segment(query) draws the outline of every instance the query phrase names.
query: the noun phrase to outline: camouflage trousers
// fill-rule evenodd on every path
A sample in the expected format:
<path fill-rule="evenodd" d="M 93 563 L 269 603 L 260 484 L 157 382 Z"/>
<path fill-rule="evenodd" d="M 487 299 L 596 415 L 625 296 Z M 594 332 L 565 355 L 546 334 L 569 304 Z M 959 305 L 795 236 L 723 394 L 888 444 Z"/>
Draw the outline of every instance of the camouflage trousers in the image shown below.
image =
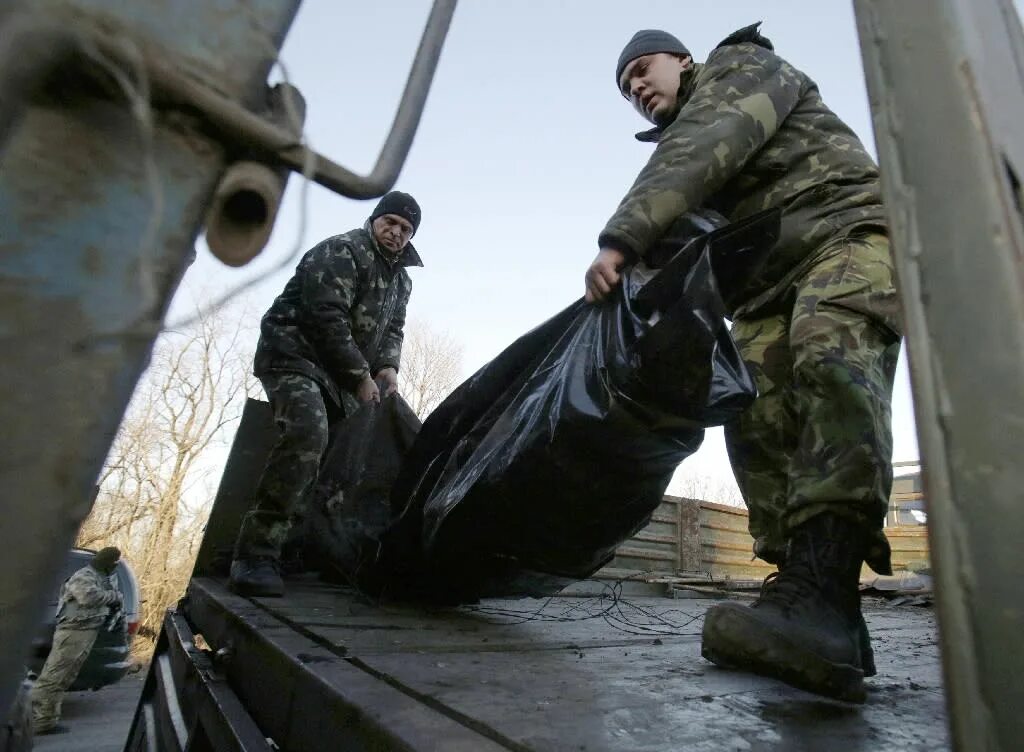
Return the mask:
<path fill-rule="evenodd" d="M 33 686 L 31 696 L 33 732 L 38 733 L 51 729 L 56 725 L 61 715 L 63 694 L 71 686 L 88 656 L 98 635 L 98 629 L 66 629 L 58 627 L 54 633 L 51 649 L 43 668 Z"/>
<path fill-rule="evenodd" d="M 261 380 L 271 405 L 279 436 L 270 453 L 255 493 L 254 505 L 244 518 L 235 547 L 235 558 L 267 556 L 278 559 L 294 520 L 304 514 L 306 500 L 317 478 L 322 457 L 327 446 L 330 420 L 337 417 L 334 402 L 325 398 L 318 383 L 309 377 L 295 373 L 275 373 L 264 376 Z"/>
<path fill-rule="evenodd" d="M 855 234 L 829 243 L 817 253 L 815 262 L 797 279 L 781 306 L 736 318 L 732 333 L 757 383 L 759 397 L 748 411 L 726 429 L 726 442 L 736 479 L 749 511 L 749 526 L 757 556 L 777 564 L 785 553 L 789 530 L 824 512 L 856 519 L 870 534 L 866 561 L 876 572 L 890 573 L 890 551 L 882 530 L 892 484 L 891 396 L 902 331 L 900 312 L 888 239 L 880 234 Z"/>

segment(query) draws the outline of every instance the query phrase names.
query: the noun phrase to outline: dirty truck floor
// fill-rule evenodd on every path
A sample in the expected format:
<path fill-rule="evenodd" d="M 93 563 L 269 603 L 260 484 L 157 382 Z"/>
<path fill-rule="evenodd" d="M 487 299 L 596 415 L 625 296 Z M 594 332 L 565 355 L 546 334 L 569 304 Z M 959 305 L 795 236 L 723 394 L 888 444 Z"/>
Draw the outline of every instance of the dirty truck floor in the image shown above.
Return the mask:
<path fill-rule="evenodd" d="M 308 580 L 291 581 L 287 598 L 242 600 L 225 592 L 221 584 L 207 579 L 198 583 L 218 601 L 253 610 L 264 624 L 277 623 L 416 701 L 428 712 L 443 715 L 489 739 L 497 749 L 566 751 L 729 750 L 830 750 L 883 752 L 889 750 L 941 750 L 949 748 L 934 611 L 922 607 L 887 607 L 884 601 L 865 601 L 865 613 L 874 641 L 879 675 L 868 681 L 868 701 L 861 707 L 830 701 L 765 678 L 719 669 L 700 657 L 700 634 L 705 610 L 716 600 L 617 595 L 610 589 L 602 596 L 483 601 L 477 606 L 435 610 L 368 604 L 349 591 Z"/>

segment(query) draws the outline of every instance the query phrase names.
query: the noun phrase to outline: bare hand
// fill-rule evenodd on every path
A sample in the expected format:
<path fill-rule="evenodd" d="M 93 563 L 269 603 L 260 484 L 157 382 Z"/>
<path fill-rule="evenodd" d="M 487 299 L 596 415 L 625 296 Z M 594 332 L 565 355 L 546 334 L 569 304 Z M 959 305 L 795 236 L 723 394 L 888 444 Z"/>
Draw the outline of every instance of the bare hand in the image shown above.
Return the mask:
<path fill-rule="evenodd" d="M 398 380 L 397 371 L 391 367 L 384 367 L 377 374 L 377 379 L 383 382 L 384 391 L 383 396 L 385 398 L 397 392 L 398 388 Z"/>
<path fill-rule="evenodd" d="M 359 384 L 356 390 L 356 397 L 362 403 L 371 403 L 369 402 L 379 403 L 380 397 L 379 389 L 375 381 L 367 374 Z"/>
<path fill-rule="evenodd" d="M 620 283 L 620 275 L 619 271 L 625 263 L 626 255 L 617 249 L 611 248 L 602 248 L 587 271 L 585 277 L 585 284 L 586 288 L 585 299 L 588 303 L 598 302 L 604 299 Z"/>

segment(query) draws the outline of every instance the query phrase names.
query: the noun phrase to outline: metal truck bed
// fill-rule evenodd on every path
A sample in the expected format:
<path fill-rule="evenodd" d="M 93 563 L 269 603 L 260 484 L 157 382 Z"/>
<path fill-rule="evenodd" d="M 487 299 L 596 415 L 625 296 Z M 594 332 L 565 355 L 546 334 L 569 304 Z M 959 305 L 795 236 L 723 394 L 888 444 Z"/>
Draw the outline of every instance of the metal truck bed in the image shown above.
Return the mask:
<path fill-rule="evenodd" d="M 470 607 L 431 609 L 369 603 L 353 592 L 306 578 L 289 580 L 289 595 L 282 599 L 245 599 L 229 593 L 220 579 L 196 578 L 177 612 L 170 612 L 127 749 L 436 750 L 600 750 L 638 752 L 644 750 L 941 750 L 949 747 L 934 615 L 930 609 L 868 604 L 866 615 L 874 637 L 878 670 L 863 708 L 829 701 L 770 680 L 719 669 L 699 657 L 702 614 L 714 600 L 623 595 L 611 586 L 600 596 L 485 601 Z M 153 733 L 159 724 L 171 733 Z"/>

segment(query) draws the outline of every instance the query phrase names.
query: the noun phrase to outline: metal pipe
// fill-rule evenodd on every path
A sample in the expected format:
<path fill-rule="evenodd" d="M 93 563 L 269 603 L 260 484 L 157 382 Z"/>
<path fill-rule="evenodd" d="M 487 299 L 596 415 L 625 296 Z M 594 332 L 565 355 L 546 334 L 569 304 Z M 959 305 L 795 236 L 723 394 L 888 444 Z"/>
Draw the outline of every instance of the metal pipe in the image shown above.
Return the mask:
<path fill-rule="evenodd" d="M 9 707 L 22 673 L 23 650 L 39 622 L 47 587 L 89 506 L 88 494 L 151 346 L 153 332 L 179 277 L 199 226 L 201 212 L 224 168 L 224 151 L 248 144 L 270 163 L 299 171 L 312 158 L 314 180 L 343 195 L 369 199 L 392 187 L 413 140 L 456 0 L 435 1 L 390 134 L 370 175 L 361 177 L 300 146 L 295 135 L 245 110 L 238 102 L 257 100 L 266 75 L 265 35 L 281 40 L 300 0 L 269 0 L 243 5 L 229 17 L 200 3 L 185 19 L 174 15 L 174 4 L 138 0 L 92 26 L 92 0 L 33 0 L 0 10 L 0 218 L 4 238 L 0 265 L 0 340 L 6 357 L 0 367 L 0 422 L 9 429 L 0 451 L 7 464 L 0 468 L 2 512 L 16 523 L 0 527 L 0 548 L 7 573 L 0 581 L 0 716 Z M 141 53 L 154 104 L 166 100 L 197 113 L 213 128 L 212 137 L 169 138 L 173 123 L 156 123 L 154 163 L 163 181 L 162 214 L 168 218 L 148 249 L 137 244 L 147 226 L 139 210 L 138 156 L 131 147 L 108 149 L 103 139 L 131 132 L 129 113 L 100 100 L 77 102 L 74 114 L 52 104 L 28 107 L 58 70 L 105 79 L 90 50 L 135 71 L 139 65 L 106 35 L 126 35 L 142 17 L 161 44 L 163 59 Z M 229 58 L 240 74 L 237 80 L 196 81 L 174 68 L 181 39 L 198 40 L 206 64 Z M 145 305 L 146 334 L 97 343 L 96 334 L 137 318 Z M 145 291 L 137 278 L 143 261 L 152 272 Z M 57 207 L 43 222 L 39 205 L 52 199 Z M 103 122 L 104 134 L 90 124 Z"/>
<path fill-rule="evenodd" d="M 159 103 L 186 107 L 197 112 L 222 141 L 247 147 L 266 159 L 300 173 L 306 172 L 308 161 L 310 177 L 319 184 L 343 196 L 366 200 L 382 195 L 394 185 L 411 147 L 458 0 L 435 0 L 429 16 L 390 131 L 372 170 L 364 177 L 303 146 L 295 134 L 246 109 L 238 103 L 160 59 L 145 57 L 145 65 L 154 100 Z M 3 29 L 7 42 L 0 56 L 0 148 L 24 101 L 53 70 L 62 66 L 80 48 L 76 37 L 55 27 L 42 26 L 34 18 L 17 18 Z M 107 57 L 124 62 L 122 49 L 105 39 L 97 38 L 93 42 Z"/>
<path fill-rule="evenodd" d="M 214 256 L 228 266 L 239 267 L 248 263 L 263 250 L 273 229 L 285 185 L 280 173 L 261 163 L 243 161 L 232 164 L 224 174 L 214 195 L 206 222 L 207 245 Z"/>
<path fill-rule="evenodd" d="M 305 172 L 307 160 L 312 159 L 310 177 L 319 184 L 341 195 L 358 199 L 374 198 L 388 191 L 395 183 L 412 144 L 456 5 L 457 0 L 435 0 L 389 133 L 373 168 L 368 175 L 361 176 L 317 153 L 312 153 L 298 142 L 296 135 L 249 111 L 198 81 L 185 76 L 177 69 L 158 60 L 146 60 L 154 95 L 169 102 L 195 109 L 222 138 L 244 146 L 299 173 Z M 116 49 L 107 49 L 108 54 L 116 55 Z"/>
<path fill-rule="evenodd" d="M 79 504 L 70 499 L 65 502 L 66 516 L 75 518 L 53 526 L 54 534 L 48 539 L 29 539 L 32 549 L 12 552 L 4 546 L 4 563 L 21 553 L 16 568 L 3 566 L 5 573 L 0 579 L 0 642 L 7 647 L 0 654 L 0 720 L 6 719 L 8 709 L 14 701 L 16 690 L 24 675 L 24 651 L 38 627 L 50 580 L 73 540 L 73 532 L 89 510 L 84 495 Z M 17 13 L 7 13 L 0 20 L 0 155 L 15 131 L 25 111 L 25 105 L 53 71 L 71 57 L 75 43 L 71 35 L 57 27 Z M 23 526 L 24 518 L 16 510 L 16 503 L 36 504 L 38 500 L 17 497 L 15 490 L 5 484 L 3 490 L 4 502 L 2 512 L 10 528 Z M 4 342 L 7 326 L 17 326 L 13 320 L 0 319 L 0 342 Z M 5 368 L 12 368 L 18 355 L 5 349 Z M 5 281 L 0 268 L 0 286 Z M 24 572 L 38 576 L 24 578 Z"/>

